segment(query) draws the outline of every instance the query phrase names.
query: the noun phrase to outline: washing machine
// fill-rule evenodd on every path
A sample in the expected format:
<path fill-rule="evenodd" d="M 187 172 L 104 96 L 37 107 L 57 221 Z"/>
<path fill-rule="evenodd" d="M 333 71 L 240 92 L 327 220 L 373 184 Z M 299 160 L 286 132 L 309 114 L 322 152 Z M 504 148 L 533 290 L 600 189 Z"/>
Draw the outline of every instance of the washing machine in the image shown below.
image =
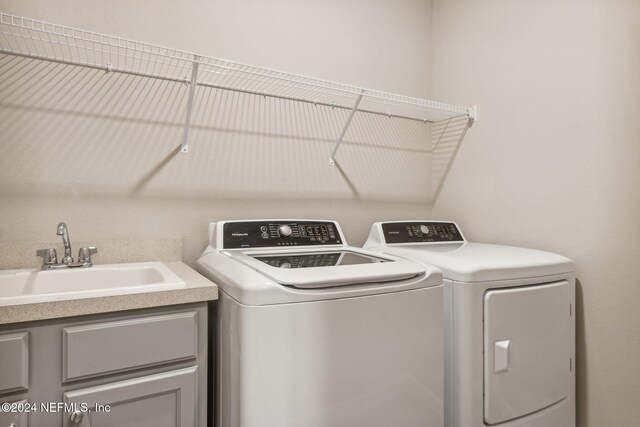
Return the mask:
<path fill-rule="evenodd" d="M 197 262 L 198 270 L 220 286 L 217 314 L 216 425 L 222 427 L 385 427 L 444 426 L 444 351 L 442 274 L 438 269 L 399 257 L 380 254 L 349 246 L 337 222 L 322 220 L 244 220 L 219 222 L 210 224 L 210 245 Z"/>
<path fill-rule="evenodd" d="M 575 427 L 575 275 L 572 261 L 556 254 L 531 249 L 467 242 L 456 223 L 448 221 L 395 221 L 375 223 L 364 247 L 380 254 L 401 256 L 440 268 L 443 272 L 445 293 L 445 426 L 450 427 L 477 427 L 498 425 L 502 427 Z"/>

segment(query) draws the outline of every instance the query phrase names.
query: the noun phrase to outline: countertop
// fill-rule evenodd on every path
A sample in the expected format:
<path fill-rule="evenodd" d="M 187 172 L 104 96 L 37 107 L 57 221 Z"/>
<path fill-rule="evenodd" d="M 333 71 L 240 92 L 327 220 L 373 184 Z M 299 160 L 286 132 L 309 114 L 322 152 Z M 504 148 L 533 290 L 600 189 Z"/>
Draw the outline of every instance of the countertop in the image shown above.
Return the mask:
<path fill-rule="evenodd" d="M 123 295 L 105 296 L 77 299 L 10 305 L 0 307 L 0 324 L 5 324 L 41 320 L 119 311 L 209 301 L 218 299 L 218 287 L 212 282 L 182 262 L 165 262 L 165 264 L 185 282 L 186 286 L 179 289 L 141 293 L 132 293 Z"/>

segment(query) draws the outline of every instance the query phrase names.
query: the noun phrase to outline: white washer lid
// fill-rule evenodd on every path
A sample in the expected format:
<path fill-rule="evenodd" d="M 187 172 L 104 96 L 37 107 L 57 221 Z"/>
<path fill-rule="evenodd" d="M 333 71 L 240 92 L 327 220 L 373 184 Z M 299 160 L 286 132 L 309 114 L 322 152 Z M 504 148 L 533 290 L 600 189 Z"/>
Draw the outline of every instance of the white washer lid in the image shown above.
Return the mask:
<path fill-rule="evenodd" d="M 366 283 L 377 283 L 406 280 L 426 273 L 423 265 L 400 258 L 379 256 L 373 253 L 351 248 L 343 249 L 305 250 L 293 252 L 286 251 L 252 252 L 227 252 L 228 255 L 277 283 L 281 285 L 304 289 L 312 289 L 352 285 Z M 353 265 L 336 265 L 300 268 L 279 268 L 259 260 L 260 256 L 276 256 L 280 257 L 315 254 L 332 254 L 337 252 L 353 254 L 380 261 Z"/>
<path fill-rule="evenodd" d="M 498 245 L 465 242 L 461 244 L 437 244 L 381 245 L 368 248 L 369 250 L 406 257 L 434 266 L 442 270 L 444 278 L 458 281 L 473 282 L 493 281 L 536 277 L 574 272 L 573 262 L 569 259 L 553 253 L 531 249 Z"/>
<path fill-rule="evenodd" d="M 419 275 L 408 279 L 383 282 L 374 282 L 313 289 L 304 289 L 281 285 L 254 268 L 238 261 L 237 256 L 228 254 L 231 251 L 220 251 L 209 246 L 197 262 L 198 271 L 217 284 L 221 290 L 238 302 L 244 305 L 259 306 L 277 304 L 319 301 L 368 296 L 379 295 L 438 286 L 442 286 L 442 274 L 440 270 L 434 267 L 424 265 L 407 260 L 402 260 L 402 265 L 417 264 L 411 268 L 423 272 Z M 253 259 L 255 262 L 266 265 L 260 261 Z M 373 257 L 379 254 L 369 252 Z M 327 268 L 318 268 L 324 272 Z M 334 267 L 342 268 L 351 266 Z M 260 266 L 261 270 L 265 268 Z"/>

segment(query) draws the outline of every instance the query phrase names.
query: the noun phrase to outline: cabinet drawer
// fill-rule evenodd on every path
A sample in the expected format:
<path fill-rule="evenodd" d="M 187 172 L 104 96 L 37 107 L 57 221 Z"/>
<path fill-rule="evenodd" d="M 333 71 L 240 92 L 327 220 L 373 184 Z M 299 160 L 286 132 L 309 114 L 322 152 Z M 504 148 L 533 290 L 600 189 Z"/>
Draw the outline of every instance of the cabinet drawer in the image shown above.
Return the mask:
<path fill-rule="evenodd" d="M 63 328 L 63 381 L 87 378 L 166 363 L 195 358 L 197 354 L 197 311 L 188 312 L 69 327 Z"/>
<path fill-rule="evenodd" d="M 22 333 L 0 335 L 0 393 L 4 392 L 24 390 L 28 389 L 29 383 L 29 335 L 27 331 Z"/>

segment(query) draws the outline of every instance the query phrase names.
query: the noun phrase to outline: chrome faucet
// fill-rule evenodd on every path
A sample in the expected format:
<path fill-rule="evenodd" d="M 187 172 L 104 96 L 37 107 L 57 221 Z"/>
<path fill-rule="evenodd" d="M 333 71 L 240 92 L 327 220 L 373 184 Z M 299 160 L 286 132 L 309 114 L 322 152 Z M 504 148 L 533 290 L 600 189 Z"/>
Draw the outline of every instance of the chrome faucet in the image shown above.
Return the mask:
<path fill-rule="evenodd" d="M 57 227 L 57 235 L 62 236 L 64 246 L 65 254 L 61 262 L 68 265 L 74 262 L 73 258 L 71 255 L 71 245 L 68 230 L 64 222 L 60 222 Z"/>
<path fill-rule="evenodd" d="M 71 254 L 71 244 L 67 227 L 64 222 L 60 222 L 57 227 L 57 235 L 62 236 L 65 253 L 61 263 L 57 262 L 56 248 L 41 249 L 37 251 L 36 255 L 43 258 L 42 270 L 62 268 L 89 267 L 93 265 L 91 258 L 92 255 L 97 253 L 97 248 L 92 246 L 80 248 L 77 262 L 75 262 Z"/>

